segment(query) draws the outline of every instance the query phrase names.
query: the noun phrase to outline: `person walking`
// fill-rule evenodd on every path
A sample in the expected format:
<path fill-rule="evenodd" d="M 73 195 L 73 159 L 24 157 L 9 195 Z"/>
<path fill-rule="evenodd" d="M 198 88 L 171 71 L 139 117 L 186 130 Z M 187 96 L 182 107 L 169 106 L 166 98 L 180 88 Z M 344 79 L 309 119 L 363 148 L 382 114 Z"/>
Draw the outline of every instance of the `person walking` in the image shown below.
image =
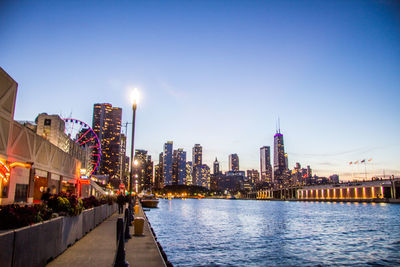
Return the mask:
<path fill-rule="evenodd" d="M 121 194 L 123 193 L 119 194 L 117 198 L 118 208 L 119 214 L 122 214 L 123 212 L 123 207 L 125 203 L 125 199 L 123 195 Z"/>

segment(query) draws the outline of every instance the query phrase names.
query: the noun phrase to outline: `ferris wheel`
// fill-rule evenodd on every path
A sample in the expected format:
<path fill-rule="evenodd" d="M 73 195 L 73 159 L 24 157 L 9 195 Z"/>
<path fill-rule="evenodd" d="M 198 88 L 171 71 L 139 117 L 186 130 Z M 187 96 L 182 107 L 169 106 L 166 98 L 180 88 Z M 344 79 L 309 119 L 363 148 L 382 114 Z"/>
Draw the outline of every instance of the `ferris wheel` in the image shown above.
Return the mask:
<path fill-rule="evenodd" d="M 95 172 L 100 163 L 101 153 L 101 145 L 98 137 L 92 128 L 87 124 L 77 119 L 70 118 L 66 118 L 62 120 L 64 120 L 65 124 L 65 131 L 64 129 L 65 134 L 77 144 L 83 148 L 90 150 L 90 156 L 87 160 L 86 169 L 82 175 L 89 177 Z"/>

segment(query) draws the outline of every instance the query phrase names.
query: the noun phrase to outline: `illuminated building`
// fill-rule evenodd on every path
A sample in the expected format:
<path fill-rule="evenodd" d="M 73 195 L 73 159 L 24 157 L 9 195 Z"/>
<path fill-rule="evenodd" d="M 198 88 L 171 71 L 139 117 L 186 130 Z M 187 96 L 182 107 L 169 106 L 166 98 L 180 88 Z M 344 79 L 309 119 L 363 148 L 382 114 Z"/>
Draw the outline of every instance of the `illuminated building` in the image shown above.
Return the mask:
<path fill-rule="evenodd" d="M 120 176 L 120 164 L 121 142 L 120 138 L 121 130 L 122 109 L 117 107 L 112 107 L 112 105 L 107 103 L 103 103 L 101 104 L 94 104 L 93 117 L 93 129 L 100 141 L 102 150 L 100 164 L 97 170 L 97 174 L 109 175 L 110 178 Z"/>
<path fill-rule="evenodd" d="M 291 174 L 291 184 L 294 185 L 302 185 L 304 182 L 304 170 L 306 169 L 302 169 L 300 163 L 297 162 Z"/>
<path fill-rule="evenodd" d="M 247 176 L 249 180 L 253 185 L 259 182 L 260 180 L 260 172 L 259 174 L 258 170 L 252 169 L 251 170 L 247 170 Z"/>
<path fill-rule="evenodd" d="M 121 134 L 121 144 L 120 149 L 121 147 L 120 156 L 120 167 L 121 165 L 120 172 L 120 180 L 126 184 L 124 185 L 128 185 L 129 167 L 129 161 L 127 161 L 126 150 L 126 141 L 127 139 L 125 134 Z M 128 169 L 127 167 L 128 165 Z"/>
<path fill-rule="evenodd" d="M 197 171 L 197 168 L 202 165 L 202 148 L 200 144 L 195 144 L 195 145 L 192 150 L 192 164 L 193 170 L 192 181 L 193 185 L 199 185 L 198 180 L 198 179 L 196 176 L 196 174 L 201 172 L 202 171 Z"/>
<path fill-rule="evenodd" d="M 159 189 L 161 188 L 160 183 L 160 179 L 161 175 L 160 170 L 160 165 L 158 164 L 157 163 L 154 167 L 154 187 L 155 189 Z"/>
<path fill-rule="evenodd" d="M 193 183 L 192 177 L 193 173 L 193 170 L 192 163 L 193 162 L 190 161 L 186 162 L 186 179 L 185 184 L 188 185 L 192 185 Z"/>
<path fill-rule="evenodd" d="M 226 190 L 231 192 L 235 192 L 243 189 L 245 178 L 245 172 L 243 171 L 228 171 L 223 175 L 218 176 L 217 181 L 217 186 L 219 190 Z"/>
<path fill-rule="evenodd" d="M 172 141 L 168 141 L 168 142 L 164 144 L 163 164 L 163 176 L 164 184 L 167 185 L 172 185 L 173 180 L 172 179 L 172 174 L 173 154 L 173 143 Z"/>
<path fill-rule="evenodd" d="M 312 171 L 309 165 L 307 167 L 307 177 L 312 177 Z"/>
<path fill-rule="evenodd" d="M 144 189 L 151 189 L 151 188 L 153 185 L 153 172 L 154 164 L 151 158 L 151 155 L 149 155 L 147 156 L 146 165 L 145 178 L 144 185 Z"/>
<path fill-rule="evenodd" d="M 195 167 L 193 169 L 194 176 L 196 177 L 196 184 L 193 184 L 200 186 L 205 187 L 209 189 L 210 187 L 210 181 L 211 175 L 209 166 L 205 164 L 201 164 L 203 165 L 198 165 Z"/>
<path fill-rule="evenodd" d="M 181 149 L 181 148 L 177 150 L 174 150 L 173 157 L 173 184 L 184 184 L 186 179 L 186 152 Z"/>
<path fill-rule="evenodd" d="M 163 188 L 164 184 L 163 175 L 163 153 L 162 151 L 159 155 L 159 162 L 155 167 L 155 168 L 154 187 L 157 189 Z"/>
<path fill-rule="evenodd" d="M 288 176 L 287 155 L 285 158 L 284 145 L 283 136 L 280 131 L 280 129 L 279 129 L 274 136 L 274 168 L 273 183 L 276 184 L 283 184 L 288 182 Z"/>
<path fill-rule="evenodd" d="M 268 146 L 264 146 L 260 148 L 260 164 L 261 178 L 261 182 L 263 183 L 267 183 L 271 184 L 272 182 L 272 170 L 270 156 L 270 147 Z"/>
<path fill-rule="evenodd" d="M 239 171 L 239 158 L 237 154 L 232 154 L 230 155 L 229 156 L 229 170 L 232 171 Z"/>
<path fill-rule="evenodd" d="M 137 163 L 134 167 L 134 174 L 137 175 L 139 189 L 150 189 L 152 185 L 153 179 L 153 163 L 150 155 L 147 155 L 147 151 L 145 150 L 137 150 L 139 149 L 135 150 L 135 160 Z"/>
<path fill-rule="evenodd" d="M 82 184 L 80 184 L 80 173 L 82 166 L 83 159 L 76 156 L 77 154 L 84 155 L 81 153 L 74 154 L 67 152 L 36 133 L 37 128 L 33 124 L 21 123 L 14 120 L 14 113 L 18 84 L 0 67 L 0 162 L 0 205 L 4 205 L 19 202 L 24 202 L 31 203 L 34 201 L 40 201 L 43 192 L 49 188 L 51 193 L 68 192 L 76 194 L 83 197 L 87 197 L 90 190 L 91 185 L 84 185 L 85 190 L 80 191 Z M 48 133 L 47 137 L 51 136 L 53 121 L 51 121 Z M 62 132 L 61 128 L 58 132 Z M 79 150 L 78 146 L 75 150 Z"/>

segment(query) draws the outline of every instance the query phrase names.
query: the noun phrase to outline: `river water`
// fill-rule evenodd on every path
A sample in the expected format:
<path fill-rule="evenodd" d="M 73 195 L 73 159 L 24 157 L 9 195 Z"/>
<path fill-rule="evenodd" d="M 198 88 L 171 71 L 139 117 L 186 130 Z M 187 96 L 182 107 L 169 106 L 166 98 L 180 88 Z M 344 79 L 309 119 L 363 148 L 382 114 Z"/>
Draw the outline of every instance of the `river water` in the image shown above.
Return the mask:
<path fill-rule="evenodd" d="M 296 202 L 210 199 L 162 199 L 159 204 L 159 208 L 146 212 L 152 226 L 171 263 L 175 266 L 322 266 L 328 265 L 389 266 L 400 266 L 400 205 L 390 204 L 327 203 L 319 202 Z"/>

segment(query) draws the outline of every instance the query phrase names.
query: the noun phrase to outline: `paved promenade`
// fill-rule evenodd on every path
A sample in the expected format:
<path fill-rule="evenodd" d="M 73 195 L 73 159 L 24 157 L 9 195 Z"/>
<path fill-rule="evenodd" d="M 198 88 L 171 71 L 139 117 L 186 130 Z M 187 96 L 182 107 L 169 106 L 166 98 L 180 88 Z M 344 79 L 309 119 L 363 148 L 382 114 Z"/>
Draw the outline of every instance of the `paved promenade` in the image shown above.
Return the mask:
<path fill-rule="evenodd" d="M 79 266 L 113 266 L 116 249 L 116 222 L 118 217 L 118 213 L 115 213 L 86 235 L 48 264 L 49 267 L 68 266 L 74 267 Z"/>
<path fill-rule="evenodd" d="M 113 266 L 117 247 L 116 240 L 116 221 L 121 215 L 115 213 L 81 239 L 52 261 L 47 266 L 51 267 L 66 266 L 94 266 L 98 267 L 105 266 Z M 133 226 L 129 227 L 132 238 L 125 243 L 126 255 L 126 259 L 130 266 L 141 267 L 162 267 L 166 266 L 146 220 L 144 227 L 144 236 L 133 236 L 134 230 Z M 140 209 L 139 216 L 143 215 L 142 209 Z"/>
<path fill-rule="evenodd" d="M 152 234 L 149 226 L 147 220 L 145 220 L 144 227 L 144 236 L 133 236 L 134 230 L 133 226 L 130 229 L 130 233 L 132 234 L 132 238 L 126 243 L 126 259 L 131 266 L 148 267 L 153 267 L 166 266 L 156 243 Z M 144 217 L 142 208 L 141 207 L 137 216 Z"/>

